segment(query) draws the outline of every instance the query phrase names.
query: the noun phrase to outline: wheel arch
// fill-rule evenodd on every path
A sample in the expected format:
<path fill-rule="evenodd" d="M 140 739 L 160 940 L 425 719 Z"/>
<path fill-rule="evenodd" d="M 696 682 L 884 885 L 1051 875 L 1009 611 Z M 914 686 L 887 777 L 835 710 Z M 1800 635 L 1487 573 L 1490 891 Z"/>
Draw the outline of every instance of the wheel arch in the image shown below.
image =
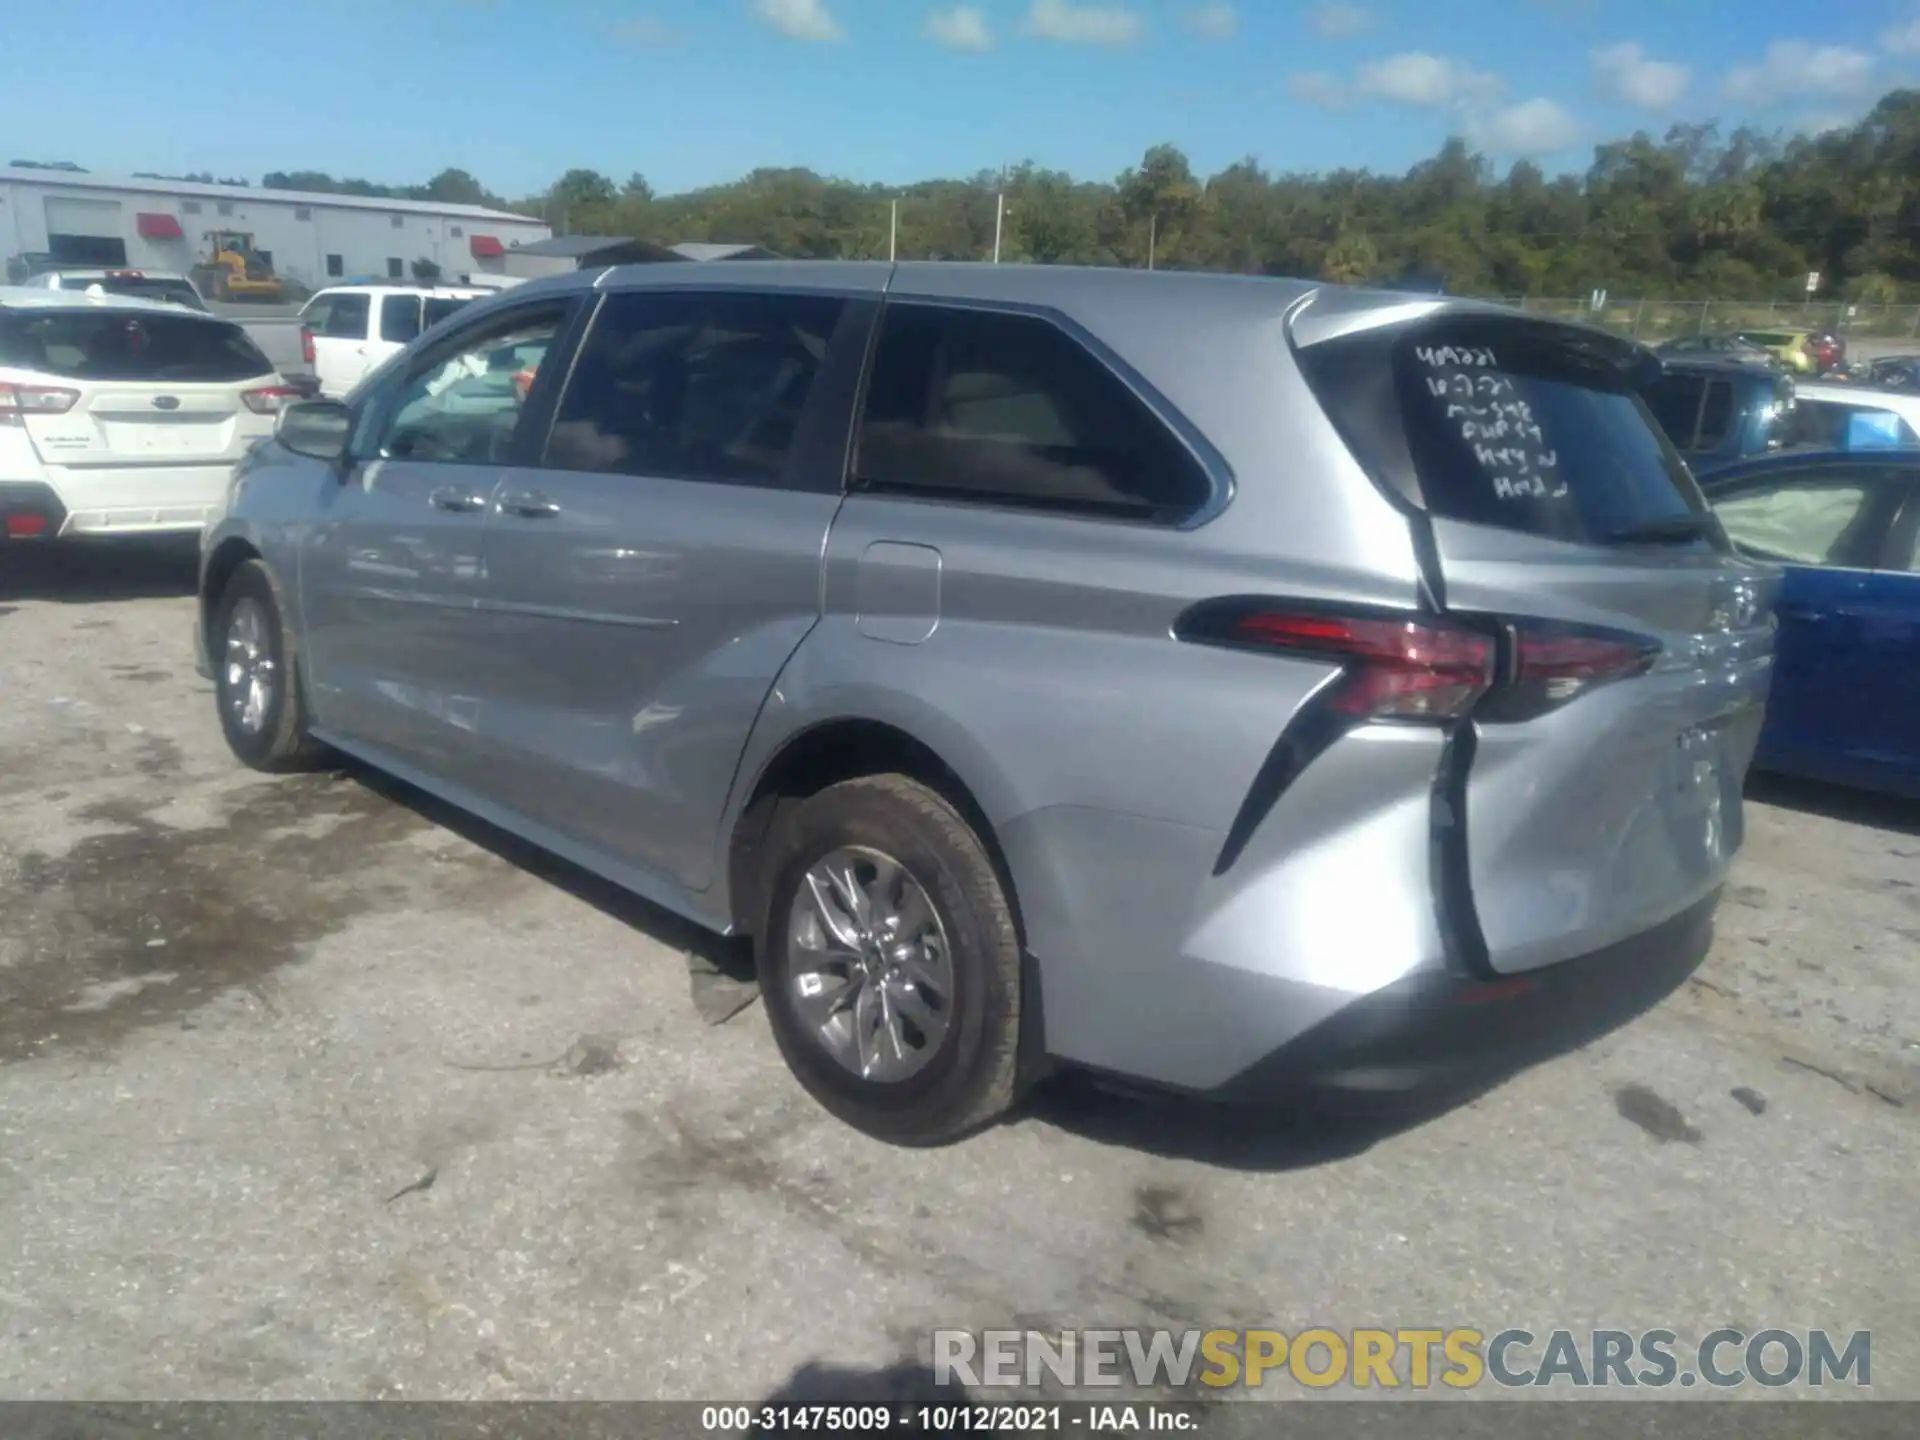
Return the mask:
<path fill-rule="evenodd" d="M 265 560 L 260 551 L 249 539 L 239 535 L 230 535 L 219 542 L 203 562 L 199 586 L 199 605 L 202 636 L 212 654 L 213 637 L 211 631 L 214 610 L 222 593 L 235 571 L 248 560 Z"/>
<path fill-rule="evenodd" d="M 766 904 L 757 869 L 762 846 L 780 809 L 837 783 L 867 775 L 899 773 L 920 782 L 953 806 L 980 839 L 1002 884 L 1023 949 L 1025 938 L 1017 887 L 989 809 L 995 794 L 990 778 L 981 786 L 950 760 L 951 748 L 935 746 L 913 728 L 896 720 L 849 714 L 814 720 L 784 737 L 758 768 L 726 836 L 727 909 L 737 929 L 757 938 Z"/>

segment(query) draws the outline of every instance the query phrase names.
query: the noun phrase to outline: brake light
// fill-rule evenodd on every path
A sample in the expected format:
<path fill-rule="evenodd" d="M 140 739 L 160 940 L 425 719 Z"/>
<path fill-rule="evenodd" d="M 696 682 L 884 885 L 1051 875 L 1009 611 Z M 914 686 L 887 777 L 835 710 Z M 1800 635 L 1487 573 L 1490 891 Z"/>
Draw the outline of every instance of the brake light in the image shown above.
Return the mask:
<path fill-rule="evenodd" d="M 1183 629 L 1186 638 L 1283 651 L 1343 663 L 1347 675 L 1324 701 L 1329 708 L 1360 720 L 1441 721 L 1464 715 L 1494 682 L 1497 648 L 1495 638 L 1433 616 L 1345 615 L 1308 611 L 1235 607 L 1240 613 L 1210 614 L 1202 606 Z"/>
<path fill-rule="evenodd" d="M 1326 708 L 1356 720 L 1443 722 L 1468 715 L 1495 722 L 1534 718 L 1600 685 L 1645 672 L 1657 659 L 1659 644 L 1643 636 L 1555 625 L 1549 622 L 1478 616 L 1467 622 L 1431 615 L 1296 608 L 1284 601 L 1241 600 L 1207 601 L 1188 611 L 1174 629 L 1178 638 L 1210 644 L 1278 651 L 1340 664 L 1345 675 L 1320 701 Z"/>
<path fill-rule="evenodd" d="M 1526 719 L 1563 704 L 1603 684 L 1643 673 L 1652 666 L 1660 650 L 1656 642 L 1642 637 L 1622 634 L 1571 631 L 1522 621 L 1509 627 L 1513 659 L 1509 680 L 1491 701 L 1485 717 L 1494 720 Z"/>
<path fill-rule="evenodd" d="M 273 416 L 300 399 L 300 392 L 292 387 L 282 385 L 260 388 L 243 392 L 241 399 L 253 413 Z"/>
<path fill-rule="evenodd" d="M 44 535 L 48 528 L 48 521 L 46 516 L 38 514 L 16 513 L 7 517 L 5 523 L 5 533 L 9 539 L 25 539 L 38 538 Z"/>
<path fill-rule="evenodd" d="M 311 367 L 315 362 L 315 349 L 314 334 L 310 328 L 302 326 L 300 330 L 300 339 L 303 362 Z"/>
<path fill-rule="evenodd" d="M 79 400 L 79 391 L 68 388 L 17 384 L 0 382 L 0 426 L 22 426 L 29 415 L 58 415 L 67 413 Z"/>

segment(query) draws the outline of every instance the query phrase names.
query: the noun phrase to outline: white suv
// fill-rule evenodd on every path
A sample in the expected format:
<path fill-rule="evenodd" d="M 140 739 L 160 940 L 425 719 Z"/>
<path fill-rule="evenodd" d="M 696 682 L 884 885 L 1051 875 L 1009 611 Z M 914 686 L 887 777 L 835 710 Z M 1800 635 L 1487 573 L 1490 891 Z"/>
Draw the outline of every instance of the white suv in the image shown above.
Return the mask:
<path fill-rule="evenodd" d="M 254 442 L 272 434 L 278 412 L 298 396 L 238 324 L 171 304 L 37 287 L 0 288 L 0 533 L 7 541 L 72 536 L 190 533 L 199 530 L 224 504 L 231 469 Z"/>
<path fill-rule="evenodd" d="M 302 357 L 315 373 L 321 395 L 342 398 L 366 376 L 421 333 L 472 301 L 494 292 L 478 287 L 444 287 L 355 285 L 330 288 L 315 295 L 300 313 Z"/>

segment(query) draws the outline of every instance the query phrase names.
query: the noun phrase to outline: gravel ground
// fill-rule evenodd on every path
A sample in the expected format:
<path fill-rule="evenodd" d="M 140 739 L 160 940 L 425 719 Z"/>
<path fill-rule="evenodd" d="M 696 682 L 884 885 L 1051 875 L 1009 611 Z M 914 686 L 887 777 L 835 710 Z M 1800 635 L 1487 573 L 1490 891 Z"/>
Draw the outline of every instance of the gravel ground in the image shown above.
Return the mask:
<path fill-rule="evenodd" d="M 1914 1188 L 1920 1161 L 1920 1001 L 1908 979 L 1920 941 L 1920 812 L 1799 787 L 1762 790 L 1709 962 L 1690 986 L 1626 1029 L 1411 1130 L 1227 1114 L 1182 1102 L 1120 1101 L 1071 1082 L 1045 1088 L 1026 1115 L 958 1148 L 890 1151 L 830 1122 L 786 1076 L 757 1005 L 718 1025 L 702 1022 L 693 964 L 739 962 L 669 919 L 395 785 L 357 774 L 265 780 L 229 760 L 189 656 L 191 556 L 154 552 L 0 557 L 0 1396 L 19 1398 L 759 1398 L 822 1365 L 864 1374 L 927 1360 L 933 1327 L 1448 1325 L 1751 1331 L 1769 1325 L 1872 1329 L 1874 1395 L 1920 1398 Z"/>

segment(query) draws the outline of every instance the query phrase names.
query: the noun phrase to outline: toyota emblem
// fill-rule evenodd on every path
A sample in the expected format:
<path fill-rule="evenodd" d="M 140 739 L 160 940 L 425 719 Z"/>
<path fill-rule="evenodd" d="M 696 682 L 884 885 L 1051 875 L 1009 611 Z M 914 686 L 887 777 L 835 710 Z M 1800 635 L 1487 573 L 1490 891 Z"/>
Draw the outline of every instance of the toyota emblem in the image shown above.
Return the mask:
<path fill-rule="evenodd" d="M 172 411 L 179 408 L 180 402 L 178 398 L 170 395 L 155 396 L 152 403 L 155 408 L 166 411 Z"/>

